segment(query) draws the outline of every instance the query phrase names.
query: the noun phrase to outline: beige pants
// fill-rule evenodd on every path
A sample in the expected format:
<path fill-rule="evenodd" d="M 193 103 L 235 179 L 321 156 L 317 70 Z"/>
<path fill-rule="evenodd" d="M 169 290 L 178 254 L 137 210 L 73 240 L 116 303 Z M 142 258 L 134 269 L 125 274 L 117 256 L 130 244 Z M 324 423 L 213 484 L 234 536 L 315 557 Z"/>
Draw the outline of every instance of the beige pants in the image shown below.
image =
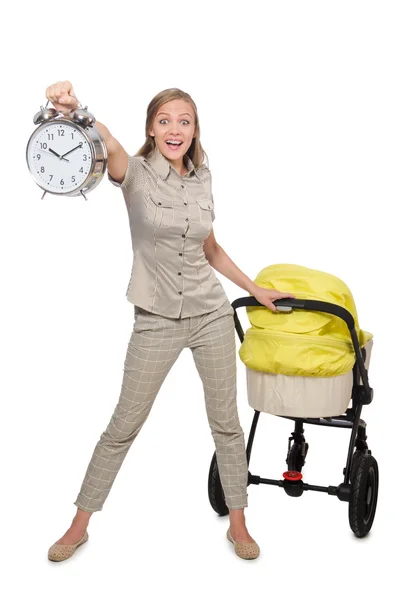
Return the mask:
<path fill-rule="evenodd" d="M 129 448 L 141 429 L 148 416 L 154 401 L 165 378 L 181 352 L 186 346 L 191 349 L 196 367 L 203 384 L 208 421 L 215 444 L 219 473 L 228 509 L 236 509 L 248 506 L 247 499 L 247 483 L 248 471 L 243 430 L 240 425 L 236 402 L 236 352 L 233 308 L 228 300 L 219 309 L 203 315 L 179 319 L 163 317 L 135 306 L 135 321 L 124 364 L 124 373 L 119 401 L 108 425 L 96 445 L 77 499 L 74 504 L 83 510 L 91 512 L 101 510 Z"/>

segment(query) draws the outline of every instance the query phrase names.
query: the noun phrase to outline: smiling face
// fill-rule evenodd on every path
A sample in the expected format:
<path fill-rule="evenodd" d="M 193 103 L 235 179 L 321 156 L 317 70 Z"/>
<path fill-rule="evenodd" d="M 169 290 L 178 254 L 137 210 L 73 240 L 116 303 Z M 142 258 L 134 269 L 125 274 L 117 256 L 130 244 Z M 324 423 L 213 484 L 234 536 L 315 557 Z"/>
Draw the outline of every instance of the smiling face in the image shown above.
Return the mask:
<path fill-rule="evenodd" d="M 154 137 L 155 143 L 164 156 L 175 166 L 180 166 L 184 155 L 188 150 L 195 135 L 195 125 L 194 112 L 192 106 L 184 100 L 180 99 L 174 99 L 162 105 L 159 109 L 155 117 L 149 134 Z"/>

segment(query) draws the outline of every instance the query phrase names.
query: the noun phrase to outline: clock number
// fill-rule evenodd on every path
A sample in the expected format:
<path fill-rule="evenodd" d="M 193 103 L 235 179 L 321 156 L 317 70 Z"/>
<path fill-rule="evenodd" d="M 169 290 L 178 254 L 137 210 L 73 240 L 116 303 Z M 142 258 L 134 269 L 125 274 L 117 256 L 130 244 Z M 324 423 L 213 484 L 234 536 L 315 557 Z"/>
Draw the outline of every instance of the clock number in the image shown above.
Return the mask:
<path fill-rule="evenodd" d="M 85 153 L 83 156 L 83 161 L 87 161 L 87 156 Z"/>
<path fill-rule="evenodd" d="M 83 168 L 82 166 L 79 170 L 79 172 L 83 173 Z"/>
<path fill-rule="evenodd" d="M 52 133 L 48 133 L 48 139 L 50 140 L 52 139 L 53 141 L 54 137 L 54 134 Z"/>
<path fill-rule="evenodd" d="M 45 171 L 45 169 L 43 165 L 40 170 L 41 170 L 41 173 L 44 173 Z"/>
<path fill-rule="evenodd" d="M 80 142 L 79 144 L 80 148 L 83 146 L 83 142 Z"/>
<path fill-rule="evenodd" d="M 64 183 L 63 179 L 62 178 L 60 181 L 60 185 L 62 185 L 63 187 Z"/>
<path fill-rule="evenodd" d="M 47 144 L 45 143 L 40 143 L 41 149 L 47 149 Z"/>
<path fill-rule="evenodd" d="M 50 175 L 50 179 L 51 177 L 50 181 L 51 183 L 53 176 L 54 175 Z"/>
<path fill-rule="evenodd" d="M 72 176 L 71 180 L 72 178 L 72 183 L 75 183 L 75 176 Z"/>
<path fill-rule="evenodd" d="M 37 159 L 40 160 L 41 156 L 40 154 L 37 154 Z"/>
<path fill-rule="evenodd" d="M 58 130 L 58 136 L 64 136 L 65 131 L 61 129 L 62 130 Z"/>

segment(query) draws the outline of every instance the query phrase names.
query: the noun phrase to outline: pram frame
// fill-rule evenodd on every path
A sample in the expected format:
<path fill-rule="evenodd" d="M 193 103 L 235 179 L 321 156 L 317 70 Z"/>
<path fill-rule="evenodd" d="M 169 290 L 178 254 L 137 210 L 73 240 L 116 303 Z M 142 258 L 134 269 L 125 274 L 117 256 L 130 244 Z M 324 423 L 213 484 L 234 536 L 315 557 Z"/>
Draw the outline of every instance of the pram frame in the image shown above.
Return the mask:
<path fill-rule="evenodd" d="M 328 418 L 300 418 L 281 416 L 295 422 L 295 429 L 292 435 L 294 441 L 303 435 L 303 423 L 309 424 L 352 429 L 344 474 L 344 482 L 338 486 L 317 486 L 297 481 L 266 479 L 248 472 L 248 484 L 265 484 L 283 487 L 290 496 L 297 496 L 307 490 L 323 492 L 337 496 L 340 500 L 349 502 L 351 487 L 349 482 L 352 468 L 353 453 L 355 446 L 364 452 L 367 448 L 365 429 L 367 424 L 360 418 L 363 405 L 371 403 L 373 398 L 373 391 L 369 384 L 367 371 L 364 363 L 365 359 L 360 348 L 355 325 L 354 318 L 348 310 L 335 304 L 316 300 L 286 298 L 274 301 L 274 305 L 284 307 L 330 313 L 344 320 L 349 330 L 356 357 L 356 362 L 354 366 L 353 391 L 352 397 L 353 406 L 346 410 L 346 414 Z M 241 343 L 244 339 L 244 333 L 236 309 L 243 306 L 264 306 L 254 296 L 237 298 L 231 303 L 234 309 L 234 319 L 235 327 Z M 260 411 L 254 410 L 254 416 L 249 435 L 246 452 L 248 466 L 250 459 L 253 442 Z M 359 384 L 361 375 L 362 385 Z"/>

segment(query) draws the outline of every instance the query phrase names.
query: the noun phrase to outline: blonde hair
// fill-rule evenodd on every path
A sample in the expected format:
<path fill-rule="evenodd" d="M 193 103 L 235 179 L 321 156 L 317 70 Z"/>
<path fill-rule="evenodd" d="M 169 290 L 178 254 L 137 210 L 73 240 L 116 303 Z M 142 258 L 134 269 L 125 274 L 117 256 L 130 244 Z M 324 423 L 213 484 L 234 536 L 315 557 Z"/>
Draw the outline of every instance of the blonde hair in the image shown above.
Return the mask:
<path fill-rule="evenodd" d="M 146 140 L 143 145 L 134 156 L 143 156 L 147 158 L 154 152 L 156 145 L 153 137 L 149 135 L 154 119 L 161 106 L 167 102 L 176 99 L 180 99 L 184 100 L 190 104 L 193 110 L 195 122 L 195 131 L 196 135 L 192 140 L 190 147 L 186 153 L 192 161 L 196 169 L 207 165 L 208 161 L 208 157 L 203 148 L 200 141 L 200 128 L 197 108 L 195 103 L 189 94 L 177 88 L 170 88 L 159 92 L 148 104 L 145 128 Z M 204 157 L 206 160 L 204 163 Z"/>

